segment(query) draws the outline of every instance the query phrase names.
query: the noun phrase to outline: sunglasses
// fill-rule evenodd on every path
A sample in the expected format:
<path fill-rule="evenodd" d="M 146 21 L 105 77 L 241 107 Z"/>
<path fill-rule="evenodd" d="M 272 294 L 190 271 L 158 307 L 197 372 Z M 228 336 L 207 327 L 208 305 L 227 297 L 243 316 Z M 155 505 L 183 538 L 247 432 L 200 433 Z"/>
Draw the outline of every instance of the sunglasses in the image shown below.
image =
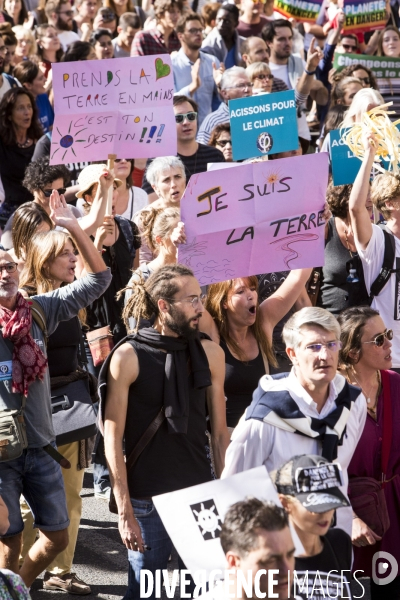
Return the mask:
<path fill-rule="evenodd" d="M 262 81 L 267 80 L 269 81 L 274 79 L 274 75 L 272 74 L 261 74 L 254 76 L 254 80 L 255 79 Z"/>
<path fill-rule="evenodd" d="M 216 144 L 222 147 L 224 147 L 228 144 L 232 145 L 232 144 L 231 140 L 220 140 L 216 142 Z"/>
<path fill-rule="evenodd" d="M 197 118 L 197 112 L 192 111 L 187 113 L 177 114 L 175 115 L 175 119 L 176 123 L 180 124 L 184 122 L 184 121 L 186 117 L 188 121 L 192 122 L 196 120 Z"/>
<path fill-rule="evenodd" d="M 364 342 L 362 343 L 366 344 L 370 344 L 372 343 L 374 344 L 378 347 L 382 347 L 386 338 L 387 340 L 391 341 L 393 338 L 393 331 L 392 329 L 388 329 L 381 333 L 377 335 L 376 335 L 372 341 Z"/>
<path fill-rule="evenodd" d="M 114 12 L 104 12 L 99 15 L 105 23 L 106 22 L 110 22 L 116 19 Z"/>
<path fill-rule="evenodd" d="M 49 198 L 51 195 L 53 191 L 52 189 L 50 190 L 42 190 L 43 193 L 45 197 Z M 59 194 L 60 195 L 61 195 L 65 194 L 66 190 L 66 188 L 60 188 L 56 190 Z"/>
<path fill-rule="evenodd" d="M 354 51 L 357 50 L 357 46 L 354 45 L 342 44 L 342 47 L 346 50 L 352 52 L 350 51 Z"/>
<path fill-rule="evenodd" d="M 370 85 L 371 83 L 370 78 L 368 77 L 358 77 L 358 78 L 362 83 L 363 81 L 366 85 Z"/>

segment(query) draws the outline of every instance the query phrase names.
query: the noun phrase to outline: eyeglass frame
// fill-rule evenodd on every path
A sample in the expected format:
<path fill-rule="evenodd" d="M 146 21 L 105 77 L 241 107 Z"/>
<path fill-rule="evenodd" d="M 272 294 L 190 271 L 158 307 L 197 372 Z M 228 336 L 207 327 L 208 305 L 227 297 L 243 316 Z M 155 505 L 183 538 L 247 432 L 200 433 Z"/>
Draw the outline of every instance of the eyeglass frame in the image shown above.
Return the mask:
<path fill-rule="evenodd" d="M 261 81 L 267 80 L 270 81 L 274 79 L 274 75 L 272 73 L 268 74 L 262 74 L 262 73 L 258 75 L 253 75 L 254 79 L 257 79 Z"/>
<path fill-rule="evenodd" d="M 371 80 L 369 76 L 367 77 L 358 77 L 358 79 L 362 82 L 363 82 L 367 85 L 371 85 Z"/>
<path fill-rule="evenodd" d="M 9 262 L 4 265 L 0 265 L 0 276 L 1 276 L 4 269 L 6 270 L 6 273 L 12 273 L 16 272 L 18 266 L 17 263 L 13 262 Z M 12 270 L 7 270 L 7 266 L 8 267 L 12 266 L 13 264 L 13 266 Z"/>
<path fill-rule="evenodd" d="M 190 111 L 187 113 L 183 113 L 175 114 L 175 122 L 178 124 L 183 124 L 185 120 L 185 119 L 189 122 L 193 122 L 197 120 L 198 114 L 196 111 Z M 192 119 L 189 119 L 189 115 L 194 115 L 196 116 Z M 181 118 L 183 119 L 178 121 L 177 118 Z"/>
<path fill-rule="evenodd" d="M 343 48 L 352 50 L 357 51 L 358 47 L 357 45 L 355 46 L 347 44 L 343 44 L 343 43 L 341 44 Z"/>
<path fill-rule="evenodd" d="M 223 88 L 223 90 L 227 90 L 234 89 L 238 90 L 241 89 L 245 90 L 246 88 L 251 89 L 252 85 L 251 82 L 245 84 L 243 83 L 236 86 L 231 86 Z"/>
<path fill-rule="evenodd" d="M 228 140 L 218 140 L 214 143 L 217 145 L 219 145 L 224 148 L 228 143 L 232 145 L 232 140 L 230 139 Z"/>
<path fill-rule="evenodd" d="M 385 340 L 391 341 L 392 340 L 394 335 L 392 329 L 386 329 L 385 331 L 379 334 L 375 335 L 373 340 L 365 342 L 361 342 L 364 344 L 374 344 L 374 345 L 379 348 L 384 346 Z M 377 339 L 382 336 L 383 336 L 383 340 L 382 344 L 378 344 L 376 343 Z M 391 337 L 388 336 L 390 335 Z"/>
<path fill-rule="evenodd" d="M 166 300 L 172 304 L 180 302 L 190 303 L 195 310 L 196 306 L 197 308 L 199 301 L 203 307 L 207 296 L 207 294 L 202 294 L 199 296 L 194 296 L 191 301 L 186 298 L 179 300 L 177 300 L 169 298 L 164 298 L 162 299 Z"/>
<path fill-rule="evenodd" d="M 319 342 L 319 343 L 308 344 L 304 349 L 309 351 L 315 354 L 319 354 L 324 346 L 328 352 L 338 352 L 342 347 L 342 342 L 339 340 L 332 341 L 334 340 L 331 341 L 326 343 Z M 320 346 L 319 350 L 313 349 L 311 348 L 319 346 Z"/>

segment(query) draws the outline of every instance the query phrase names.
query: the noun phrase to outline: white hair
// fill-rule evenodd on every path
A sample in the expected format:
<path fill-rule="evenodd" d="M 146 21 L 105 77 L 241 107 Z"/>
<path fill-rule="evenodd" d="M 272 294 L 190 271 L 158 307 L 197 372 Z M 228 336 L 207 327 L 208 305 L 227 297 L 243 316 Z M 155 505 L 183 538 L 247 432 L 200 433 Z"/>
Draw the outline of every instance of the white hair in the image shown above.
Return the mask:
<path fill-rule="evenodd" d="M 363 116 L 367 111 L 370 105 L 378 106 L 384 104 L 385 101 L 381 94 L 376 90 L 371 88 L 363 88 L 356 93 L 354 97 L 351 105 L 345 114 L 341 127 L 351 127 L 356 122 L 361 122 Z"/>
<path fill-rule="evenodd" d="M 163 172 L 167 171 L 173 168 L 180 168 L 182 172 L 184 178 L 186 181 L 186 174 L 184 165 L 180 158 L 175 156 L 162 156 L 154 159 L 148 167 L 146 171 L 146 176 L 147 180 L 152 187 L 156 185 L 160 176 Z"/>
<path fill-rule="evenodd" d="M 220 83 L 220 89 L 222 90 L 227 88 L 231 86 L 233 80 L 239 75 L 243 75 L 247 77 L 246 69 L 242 67 L 234 66 L 224 71 Z"/>
<path fill-rule="evenodd" d="M 287 348 L 297 348 L 301 342 L 301 328 L 305 326 L 317 326 L 322 328 L 327 331 L 335 334 L 337 340 L 339 340 L 341 331 L 338 321 L 330 312 L 325 309 L 317 307 L 306 307 L 293 314 L 291 318 L 286 323 L 283 328 L 282 337 Z"/>

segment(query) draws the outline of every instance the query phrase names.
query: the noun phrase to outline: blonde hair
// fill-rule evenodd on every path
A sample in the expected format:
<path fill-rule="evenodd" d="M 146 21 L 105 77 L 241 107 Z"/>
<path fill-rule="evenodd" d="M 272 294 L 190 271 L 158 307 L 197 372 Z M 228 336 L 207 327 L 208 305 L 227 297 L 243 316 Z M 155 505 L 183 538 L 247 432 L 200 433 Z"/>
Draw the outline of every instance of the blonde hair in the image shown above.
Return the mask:
<path fill-rule="evenodd" d="M 249 65 L 246 69 L 246 73 L 251 82 L 255 77 L 256 77 L 261 74 L 268 72 L 268 74 L 271 74 L 271 70 L 269 66 L 264 62 L 258 61 L 260 62 L 255 62 Z"/>
<path fill-rule="evenodd" d="M 159 245 L 156 240 L 157 237 L 164 239 L 170 235 L 174 227 L 176 222 L 180 217 L 180 212 L 178 208 L 170 207 L 165 209 L 161 208 L 151 208 L 144 210 L 141 214 L 142 236 L 148 246 L 154 254 L 158 249 Z"/>
<path fill-rule="evenodd" d="M 395 200 L 397 197 L 400 201 L 400 179 L 387 172 L 386 173 L 377 175 L 372 182 L 371 191 L 371 196 L 373 203 L 386 220 L 391 217 L 391 210 L 387 208 L 385 202 Z"/>
<path fill-rule="evenodd" d="M 31 240 L 24 268 L 21 274 L 19 286 L 29 288 L 34 291 L 30 294 L 43 294 L 54 290 L 53 282 L 49 274 L 49 266 L 63 251 L 67 242 L 70 241 L 74 249 L 76 249 L 75 243 L 69 235 L 61 231 L 51 230 L 51 231 L 37 233 Z M 86 317 L 86 310 L 82 309 L 79 313 L 79 317 L 82 323 L 85 323 Z"/>
<path fill-rule="evenodd" d="M 220 335 L 224 340 L 234 351 L 241 360 L 245 360 L 244 354 L 242 350 L 235 340 L 230 336 L 229 325 L 227 317 L 227 310 L 222 305 L 227 302 L 230 290 L 232 289 L 237 279 L 231 279 L 220 283 L 209 285 L 205 307 L 211 315 L 216 323 Z M 272 348 L 262 328 L 258 302 L 257 302 L 255 323 L 250 326 L 250 330 L 253 334 L 263 354 L 270 365 L 277 366 L 277 362 Z M 255 286 L 258 292 L 258 280 L 256 276 L 251 276 L 243 279 L 250 286 Z"/>
<path fill-rule="evenodd" d="M 15 25 L 12 29 L 18 40 L 18 34 L 23 34 L 23 39 L 27 39 L 31 42 L 28 56 L 36 59 L 37 51 L 37 43 L 33 32 L 22 25 Z"/>

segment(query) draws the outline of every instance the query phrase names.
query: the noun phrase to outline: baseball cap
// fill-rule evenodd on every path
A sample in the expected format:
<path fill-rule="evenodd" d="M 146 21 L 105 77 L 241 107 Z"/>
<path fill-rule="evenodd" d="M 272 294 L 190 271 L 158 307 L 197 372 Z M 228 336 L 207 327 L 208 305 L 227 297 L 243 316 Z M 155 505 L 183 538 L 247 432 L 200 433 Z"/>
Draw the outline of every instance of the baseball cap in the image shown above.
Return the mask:
<path fill-rule="evenodd" d="M 339 488 L 343 484 L 341 467 L 339 463 L 332 463 L 319 455 L 298 455 L 293 457 L 279 468 L 273 476 L 278 493 L 294 496 L 309 512 L 321 513 L 342 507 L 347 507 L 351 504 Z"/>

